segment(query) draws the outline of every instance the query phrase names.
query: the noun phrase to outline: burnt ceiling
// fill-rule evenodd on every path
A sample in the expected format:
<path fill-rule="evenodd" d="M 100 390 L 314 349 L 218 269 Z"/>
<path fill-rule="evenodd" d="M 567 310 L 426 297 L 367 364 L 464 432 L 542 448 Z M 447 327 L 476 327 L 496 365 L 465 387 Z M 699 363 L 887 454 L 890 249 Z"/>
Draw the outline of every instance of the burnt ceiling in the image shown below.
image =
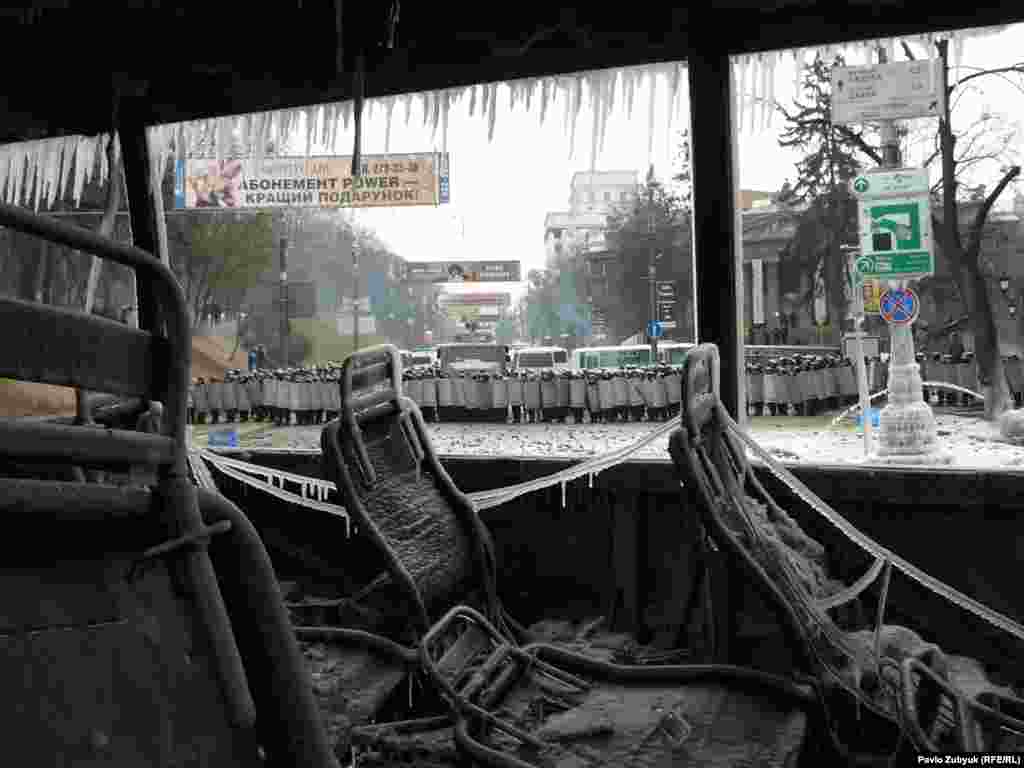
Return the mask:
<path fill-rule="evenodd" d="M 372 97 L 507 79 L 840 41 L 1024 20 L 1023 3 L 986 0 L 963 7 L 959 13 L 917 0 L 854 0 L 842 3 L 813 0 L 719 0 L 692 6 L 670 7 L 651 2 L 628 13 L 625 5 L 592 3 L 583 8 L 563 9 L 546 4 L 514 3 L 342 2 L 340 22 L 337 1 L 284 0 L 263 6 L 188 2 L 87 3 L 83 0 L 36 3 L 36 15 L 29 21 L 23 7 L 0 7 L 7 70 L 0 94 L 0 143 L 73 133 L 93 134 L 110 130 L 116 103 L 133 105 L 138 119 L 149 124 L 308 105 L 351 98 L 354 53 L 366 54 L 366 96 Z M 393 28 L 389 22 L 396 7 L 398 18 Z"/>

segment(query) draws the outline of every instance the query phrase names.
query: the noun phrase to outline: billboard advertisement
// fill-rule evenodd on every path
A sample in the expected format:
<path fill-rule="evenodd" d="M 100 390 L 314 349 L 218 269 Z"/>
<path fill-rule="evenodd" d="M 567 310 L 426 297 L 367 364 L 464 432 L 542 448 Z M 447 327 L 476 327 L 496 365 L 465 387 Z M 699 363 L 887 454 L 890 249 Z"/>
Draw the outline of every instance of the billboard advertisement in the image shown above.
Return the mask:
<path fill-rule="evenodd" d="M 253 159 L 186 159 L 177 161 L 175 185 L 175 209 L 224 208 L 235 210 L 292 207 L 348 208 L 435 206 L 448 200 L 447 161 L 438 153 L 371 155 L 363 157 L 362 176 L 352 177 L 351 157 L 339 156 L 265 158 L 258 162 Z M 442 159 L 445 175 L 441 177 Z"/>
<path fill-rule="evenodd" d="M 406 266 L 406 280 L 439 283 L 490 282 L 519 282 L 521 278 L 520 261 L 440 261 L 438 262 L 409 262 Z"/>

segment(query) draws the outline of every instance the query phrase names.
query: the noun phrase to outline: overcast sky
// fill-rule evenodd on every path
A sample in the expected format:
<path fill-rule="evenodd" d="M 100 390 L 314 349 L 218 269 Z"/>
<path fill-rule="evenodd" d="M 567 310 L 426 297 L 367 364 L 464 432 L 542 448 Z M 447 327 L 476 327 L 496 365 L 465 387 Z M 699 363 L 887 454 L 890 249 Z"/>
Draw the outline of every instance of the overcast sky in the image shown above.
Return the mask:
<path fill-rule="evenodd" d="M 498 90 L 498 116 L 493 141 L 488 141 L 486 120 L 469 116 L 468 98 L 453 107 L 450 117 L 447 146 L 451 156 L 451 203 L 434 208 L 399 208 L 355 211 L 355 220 L 376 230 L 379 236 L 406 260 L 505 259 L 522 261 L 523 273 L 544 263 L 543 226 L 547 212 L 567 210 L 572 173 L 591 169 L 591 135 L 593 116 L 586 98 L 578 116 L 574 154 L 570 157 L 569 126 L 565 123 L 562 97 L 549 109 L 543 127 L 536 96 L 529 114 L 521 103 L 511 110 L 507 86 Z M 631 118 L 619 96 L 608 122 L 604 148 L 594 166 L 599 170 L 638 170 L 641 180 L 650 161 L 659 177 L 666 178 L 674 168 L 680 130 L 689 120 L 689 105 L 684 81 L 678 111 L 669 113 L 666 84 L 663 79 L 657 85 L 653 154 L 648 155 L 649 124 L 646 89 L 637 95 Z M 740 180 L 742 188 L 770 191 L 778 189 L 785 178 L 794 179 L 793 164 L 799 158 L 777 146 L 782 124 L 777 118 L 767 131 L 744 132 L 739 139 Z M 975 79 L 976 88 L 963 95 L 954 114 L 954 127 L 965 127 L 985 110 L 1006 114 L 1013 122 L 1024 116 L 1024 94 L 1017 84 L 993 77 Z M 963 75 L 971 71 L 965 67 L 1009 67 L 1024 58 L 1015 52 L 1024 51 L 1024 25 L 1015 25 L 994 38 L 966 42 Z M 432 138 L 417 101 L 407 126 L 403 107 L 394 110 L 389 149 L 392 153 L 440 151 L 441 135 Z M 380 110 L 363 127 L 363 152 L 370 154 L 385 152 L 385 123 Z M 794 96 L 795 61 L 788 55 L 776 71 L 775 98 L 790 105 Z M 998 178 L 998 162 L 976 166 L 972 182 L 993 185 Z M 352 142 L 351 132 L 340 137 L 339 146 L 349 155 Z M 905 159 L 908 164 L 919 163 L 923 147 Z M 867 64 L 860 55 L 850 55 L 848 64 Z M 1012 190 L 1001 202 L 1005 206 L 1012 198 Z"/>

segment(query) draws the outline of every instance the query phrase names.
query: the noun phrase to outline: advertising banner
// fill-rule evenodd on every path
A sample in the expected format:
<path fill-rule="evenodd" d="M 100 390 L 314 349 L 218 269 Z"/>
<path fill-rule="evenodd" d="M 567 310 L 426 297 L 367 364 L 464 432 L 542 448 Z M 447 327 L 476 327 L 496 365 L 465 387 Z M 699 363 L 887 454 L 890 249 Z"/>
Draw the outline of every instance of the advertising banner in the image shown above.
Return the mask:
<path fill-rule="evenodd" d="M 406 266 L 406 276 L 408 280 L 439 283 L 490 282 L 517 282 L 521 281 L 520 261 L 462 261 L 440 262 L 409 262 Z"/>
<path fill-rule="evenodd" d="M 373 155 L 364 157 L 361 177 L 351 176 L 351 157 L 336 156 L 303 158 L 291 157 L 266 158 L 259 162 L 252 159 L 235 159 L 220 161 L 208 159 L 179 160 L 176 168 L 175 209 L 218 208 L 247 209 L 290 207 L 354 208 L 437 205 L 448 200 L 448 180 L 445 174 L 443 201 L 439 171 L 443 158 L 437 153 Z"/>

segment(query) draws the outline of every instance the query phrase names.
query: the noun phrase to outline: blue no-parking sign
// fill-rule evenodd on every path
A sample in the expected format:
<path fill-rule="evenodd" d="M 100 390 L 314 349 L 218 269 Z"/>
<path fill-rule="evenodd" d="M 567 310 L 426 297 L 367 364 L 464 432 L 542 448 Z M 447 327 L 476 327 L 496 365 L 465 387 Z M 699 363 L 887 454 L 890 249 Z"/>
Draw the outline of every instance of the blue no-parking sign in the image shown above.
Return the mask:
<path fill-rule="evenodd" d="M 887 323 L 898 325 L 912 324 L 920 312 L 920 301 L 917 295 L 912 289 L 905 289 L 890 289 L 884 292 L 879 300 L 880 314 Z"/>

